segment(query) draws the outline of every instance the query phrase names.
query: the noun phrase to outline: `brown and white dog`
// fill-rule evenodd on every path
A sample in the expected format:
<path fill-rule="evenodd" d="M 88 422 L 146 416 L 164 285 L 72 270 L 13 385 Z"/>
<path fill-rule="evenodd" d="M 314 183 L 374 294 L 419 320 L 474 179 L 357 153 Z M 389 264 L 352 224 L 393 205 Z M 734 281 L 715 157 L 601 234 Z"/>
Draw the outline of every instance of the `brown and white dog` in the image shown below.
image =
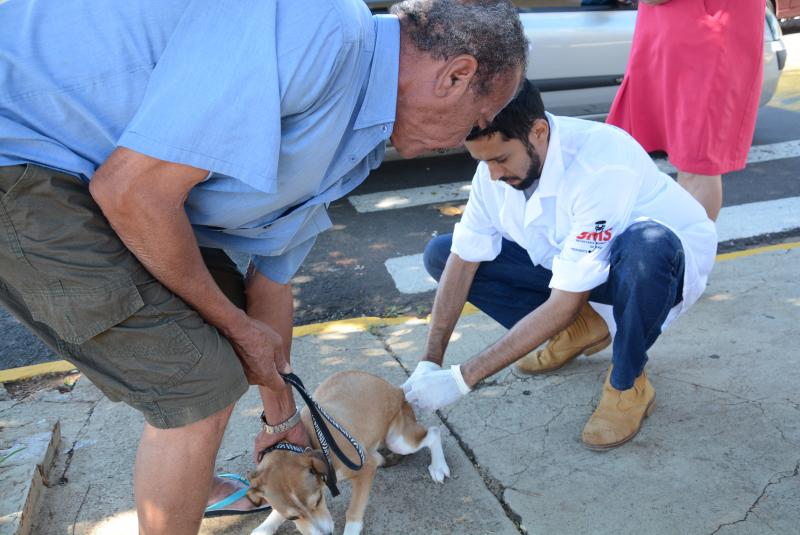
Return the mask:
<path fill-rule="evenodd" d="M 337 373 L 325 380 L 314 393 L 313 399 L 361 444 L 365 454 L 364 466 L 358 471 L 350 470 L 333 454 L 333 465 L 338 480 L 352 480 L 352 496 L 346 515 L 345 535 L 356 535 L 361 532 L 364 514 L 375 471 L 385 461 L 377 450 L 383 444 L 396 454 L 408 455 L 424 447 L 429 448 L 432 457 L 429 472 L 434 481 L 442 483 L 449 473 L 442 449 L 439 427 L 425 428 L 417 423 L 413 410 L 405 400 L 402 390 L 375 376 L 362 372 L 349 371 Z M 334 523 L 326 505 L 324 494 L 327 467 L 321 449 L 316 449 L 301 453 L 277 450 L 266 454 L 250 477 L 251 488 L 248 494 L 257 504 L 262 498 L 272 505 L 273 510 L 264 523 L 254 530 L 251 535 L 272 535 L 285 520 L 292 520 L 303 535 L 327 535 L 333 533 Z M 302 421 L 315 448 L 319 448 L 308 408 L 303 408 Z M 335 431 L 338 446 L 349 455 L 353 455 L 353 447 Z"/>

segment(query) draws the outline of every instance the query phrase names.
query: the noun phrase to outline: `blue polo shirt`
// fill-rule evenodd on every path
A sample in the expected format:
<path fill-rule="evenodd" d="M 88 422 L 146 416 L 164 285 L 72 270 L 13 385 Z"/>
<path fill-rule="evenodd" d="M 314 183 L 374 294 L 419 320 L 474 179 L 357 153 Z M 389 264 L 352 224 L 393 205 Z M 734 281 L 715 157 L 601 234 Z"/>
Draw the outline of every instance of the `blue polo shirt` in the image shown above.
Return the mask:
<path fill-rule="evenodd" d="M 399 56 L 399 22 L 392 15 L 372 16 L 362 0 L 236 0 L 59 0 L 8 0 L 0 5 L 0 166 L 31 162 L 72 173 L 87 181 L 116 146 L 123 146 L 153 157 L 209 170 L 208 178 L 191 190 L 185 207 L 200 245 L 251 254 L 257 270 L 282 284 L 294 274 L 319 233 L 332 225 L 326 213 L 327 204 L 353 190 L 380 161 L 395 118 Z"/>

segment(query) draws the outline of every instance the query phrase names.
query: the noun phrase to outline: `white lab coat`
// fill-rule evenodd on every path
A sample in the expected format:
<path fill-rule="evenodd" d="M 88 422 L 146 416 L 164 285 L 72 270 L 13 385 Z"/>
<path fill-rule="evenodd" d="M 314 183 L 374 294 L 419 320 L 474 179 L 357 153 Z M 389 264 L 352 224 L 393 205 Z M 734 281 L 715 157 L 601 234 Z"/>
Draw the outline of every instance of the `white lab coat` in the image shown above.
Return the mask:
<path fill-rule="evenodd" d="M 605 283 L 609 272 L 609 244 L 636 221 L 655 220 L 670 228 L 681 240 L 685 255 L 685 270 L 682 301 L 670 311 L 662 330 L 697 301 L 705 288 L 716 254 L 717 238 L 714 223 L 710 221 L 701 205 L 669 176 L 661 172 L 640 145 L 624 131 L 605 124 L 549 114 L 550 140 L 539 185 L 527 202 L 524 193 L 500 181 L 492 181 L 487 164 L 480 162 L 473 180 L 469 200 L 461 220 L 455 227 L 451 250 L 464 260 L 474 262 L 494 260 L 500 252 L 502 238 L 512 240 L 527 250 L 532 262 L 554 271 L 550 287 L 572 292 L 587 291 Z"/>

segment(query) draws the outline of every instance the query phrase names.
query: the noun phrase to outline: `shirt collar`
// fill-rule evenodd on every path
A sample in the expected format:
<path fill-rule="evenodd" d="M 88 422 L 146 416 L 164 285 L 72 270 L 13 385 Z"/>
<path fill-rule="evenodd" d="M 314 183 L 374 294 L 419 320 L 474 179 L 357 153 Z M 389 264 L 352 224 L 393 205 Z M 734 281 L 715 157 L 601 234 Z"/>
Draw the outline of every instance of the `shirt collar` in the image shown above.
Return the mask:
<path fill-rule="evenodd" d="M 563 175 L 565 170 L 563 161 L 559 128 L 557 117 L 547 112 L 546 115 L 549 125 L 550 132 L 547 152 L 538 188 L 534 194 L 540 197 L 546 197 L 556 195 L 558 183 Z"/>
<path fill-rule="evenodd" d="M 393 15 L 374 15 L 375 43 L 368 82 L 363 102 L 354 125 L 355 129 L 365 128 L 381 124 L 393 123 L 395 119 L 398 84 L 400 37 L 399 19 Z"/>
<path fill-rule="evenodd" d="M 550 132 L 547 152 L 538 187 L 527 201 L 525 206 L 524 225 L 526 226 L 540 216 L 543 212 L 541 199 L 556 195 L 559 183 L 564 173 L 564 168 L 558 122 L 557 118 L 551 114 L 546 112 Z"/>

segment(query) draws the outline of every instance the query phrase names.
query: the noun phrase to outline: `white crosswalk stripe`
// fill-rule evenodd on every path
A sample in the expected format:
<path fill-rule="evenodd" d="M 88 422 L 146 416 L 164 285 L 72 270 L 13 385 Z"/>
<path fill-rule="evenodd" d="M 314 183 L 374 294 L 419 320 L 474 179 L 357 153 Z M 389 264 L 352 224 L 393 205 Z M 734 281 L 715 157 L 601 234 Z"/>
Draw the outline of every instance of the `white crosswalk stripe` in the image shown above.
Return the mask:
<path fill-rule="evenodd" d="M 354 195 L 347 198 L 358 213 L 365 213 L 425 205 L 429 204 L 462 201 L 468 198 L 470 190 L 470 181 L 452 183 L 359 195 Z M 756 163 L 782 159 L 800 157 L 800 139 L 785 142 L 763 145 L 753 146 L 748 155 L 748 163 Z M 663 172 L 674 174 L 676 170 L 670 163 L 663 159 L 653 160 Z"/>
<path fill-rule="evenodd" d="M 751 203 L 723 208 L 717 221 L 718 240 L 721 242 L 779 232 L 800 228 L 800 196 L 769 201 Z M 424 267 L 421 253 L 388 259 L 385 264 L 399 292 L 406 294 L 413 294 L 433 290 L 436 286 L 436 281 L 429 276 Z"/>

